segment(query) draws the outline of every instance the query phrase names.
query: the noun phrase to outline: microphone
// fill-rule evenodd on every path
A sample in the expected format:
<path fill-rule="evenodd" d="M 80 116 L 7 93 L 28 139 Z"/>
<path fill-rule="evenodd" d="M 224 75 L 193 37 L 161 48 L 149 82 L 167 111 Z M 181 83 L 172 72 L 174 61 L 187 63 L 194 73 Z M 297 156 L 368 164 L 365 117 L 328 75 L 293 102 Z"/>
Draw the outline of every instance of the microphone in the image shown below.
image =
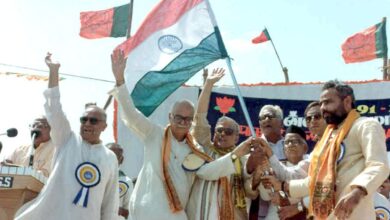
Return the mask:
<path fill-rule="evenodd" d="M 33 140 L 36 138 L 40 136 L 41 132 L 38 130 L 32 130 L 31 132 L 31 136 Z"/>
<path fill-rule="evenodd" d="M 17 136 L 18 132 L 19 131 L 15 128 L 11 128 L 7 130 L 6 133 L 0 133 L 0 136 L 5 135 L 7 135 L 9 137 L 13 137 Z"/>
<path fill-rule="evenodd" d="M 38 130 L 33 130 L 31 131 L 32 143 L 30 149 L 29 156 L 30 154 L 29 159 L 29 167 L 33 167 L 34 156 L 35 150 L 34 145 L 35 139 L 42 133 Z"/>

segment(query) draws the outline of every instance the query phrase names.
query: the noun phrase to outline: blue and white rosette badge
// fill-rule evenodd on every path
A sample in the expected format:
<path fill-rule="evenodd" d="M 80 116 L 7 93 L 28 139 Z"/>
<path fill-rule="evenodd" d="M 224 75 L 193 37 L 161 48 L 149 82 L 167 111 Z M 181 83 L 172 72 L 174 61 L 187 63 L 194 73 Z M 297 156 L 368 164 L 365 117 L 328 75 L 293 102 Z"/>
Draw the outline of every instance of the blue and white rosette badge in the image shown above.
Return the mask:
<path fill-rule="evenodd" d="M 129 188 L 129 186 L 126 182 L 122 181 L 119 181 L 119 194 L 121 199 L 127 192 Z"/>
<path fill-rule="evenodd" d="M 75 198 L 73 202 L 75 204 L 79 206 L 86 207 L 87 207 L 88 201 L 89 192 L 89 188 L 96 186 L 100 181 L 101 175 L 100 171 L 96 165 L 92 163 L 88 162 L 84 162 L 77 167 L 75 174 L 75 176 L 77 180 L 82 186 Z"/>

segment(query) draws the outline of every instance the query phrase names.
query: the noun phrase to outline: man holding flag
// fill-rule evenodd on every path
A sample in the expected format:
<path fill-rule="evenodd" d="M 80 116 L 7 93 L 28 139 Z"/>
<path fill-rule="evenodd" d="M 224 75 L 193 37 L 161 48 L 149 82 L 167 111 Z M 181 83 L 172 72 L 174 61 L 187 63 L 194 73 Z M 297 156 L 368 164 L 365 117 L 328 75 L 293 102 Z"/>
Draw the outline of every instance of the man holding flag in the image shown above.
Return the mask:
<path fill-rule="evenodd" d="M 235 166 L 231 154 L 235 154 L 238 158 L 250 152 L 251 140 L 245 142 L 232 152 L 214 161 L 208 155 L 204 153 L 202 147 L 195 144 L 192 137 L 189 132 L 194 115 L 194 109 L 193 105 L 190 101 L 186 100 L 177 101 L 173 106 L 169 114 L 169 124 L 165 129 L 153 123 L 140 112 L 136 109 L 125 85 L 124 72 L 126 64 L 126 60 L 122 51 L 116 50 L 111 56 L 113 73 L 116 80 L 116 87 L 111 93 L 117 100 L 123 113 L 122 115 L 124 122 L 137 136 L 141 138 L 145 146 L 144 162 L 133 193 L 130 200 L 130 215 L 132 219 L 187 219 L 187 215 L 184 210 L 187 204 L 195 174 L 201 178 L 216 179 L 221 177 L 230 175 L 235 172 Z"/>

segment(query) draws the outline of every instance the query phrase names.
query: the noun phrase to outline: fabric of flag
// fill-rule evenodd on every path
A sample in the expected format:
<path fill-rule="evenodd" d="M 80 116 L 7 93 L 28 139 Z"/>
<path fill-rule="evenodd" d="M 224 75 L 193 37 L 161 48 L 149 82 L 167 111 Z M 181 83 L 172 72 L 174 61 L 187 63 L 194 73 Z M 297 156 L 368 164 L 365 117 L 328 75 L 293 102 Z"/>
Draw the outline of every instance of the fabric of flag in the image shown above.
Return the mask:
<path fill-rule="evenodd" d="M 80 36 L 89 39 L 94 39 L 106 37 L 125 37 L 127 33 L 128 23 L 129 10 L 130 4 L 120 6 L 104 10 L 96 11 L 80 12 L 80 21 L 81 25 L 80 32 Z"/>
<path fill-rule="evenodd" d="M 200 70 L 217 59 L 228 57 L 218 28 L 216 24 L 208 2 L 205 0 L 163 0 L 150 12 L 134 36 L 124 42 L 115 49 L 122 49 L 128 57 L 125 73 L 126 83 L 132 98 L 135 105 L 144 115 L 149 116 L 168 96 Z"/>
<path fill-rule="evenodd" d="M 265 42 L 269 40 L 271 40 L 270 36 L 266 28 L 261 32 L 261 34 L 260 35 L 252 39 L 252 43 L 257 44 Z"/>
<path fill-rule="evenodd" d="M 342 55 L 344 59 L 345 63 L 351 63 L 368 61 L 376 58 L 380 58 L 387 57 L 387 50 L 386 23 L 382 22 L 371 27 L 348 38 L 342 45 Z"/>

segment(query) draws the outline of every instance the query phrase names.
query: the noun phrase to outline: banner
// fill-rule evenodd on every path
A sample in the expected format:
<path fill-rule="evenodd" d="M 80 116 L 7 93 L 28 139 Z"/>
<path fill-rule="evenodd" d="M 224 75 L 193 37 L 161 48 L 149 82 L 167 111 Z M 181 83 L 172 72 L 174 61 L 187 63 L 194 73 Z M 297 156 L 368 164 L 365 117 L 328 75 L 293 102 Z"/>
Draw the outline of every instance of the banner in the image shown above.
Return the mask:
<path fill-rule="evenodd" d="M 304 116 L 304 112 L 307 105 L 314 100 L 296 100 L 276 99 L 254 98 L 244 98 L 245 102 L 257 136 L 261 135 L 258 118 L 261 107 L 265 105 L 279 105 L 283 111 L 283 122 L 284 130 L 291 125 L 295 125 L 304 129 L 307 135 L 306 138 L 309 145 L 309 152 L 311 152 L 314 146 L 313 138 L 308 130 Z M 251 135 L 250 130 L 247 124 L 237 97 L 233 95 L 229 95 L 221 93 L 213 92 L 210 99 L 210 107 L 208 111 L 208 120 L 214 131 L 215 124 L 220 116 L 224 115 L 230 117 L 237 121 L 240 126 L 240 142 L 244 140 Z M 378 120 L 385 130 L 387 141 L 387 151 L 390 151 L 390 98 L 385 99 L 367 100 L 356 100 L 357 111 L 363 116 L 372 117 Z"/>

